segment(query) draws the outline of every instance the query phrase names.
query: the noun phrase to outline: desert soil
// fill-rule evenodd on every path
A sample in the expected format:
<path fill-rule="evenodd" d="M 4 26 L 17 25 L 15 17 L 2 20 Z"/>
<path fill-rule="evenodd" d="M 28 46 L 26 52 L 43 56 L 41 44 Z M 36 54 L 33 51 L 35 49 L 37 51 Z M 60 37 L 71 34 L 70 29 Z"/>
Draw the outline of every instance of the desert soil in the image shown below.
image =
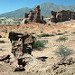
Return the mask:
<path fill-rule="evenodd" d="M 55 52 L 59 46 L 63 45 L 64 46 L 74 51 L 75 51 L 75 22 L 74 20 L 72 21 L 68 21 L 60 23 L 55 24 L 53 23 L 50 24 L 50 25 L 35 23 L 28 24 L 14 25 L 6 25 L 4 26 L 0 25 L 0 35 L 3 37 L 1 38 L 0 39 L 1 42 L 2 40 L 6 42 L 4 43 L 0 43 L 0 57 L 4 55 L 10 54 L 12 59 L 14 57 L 11 52 L 11 50 L 12 46 L 10 41 L 8 37 L 10 31 L 12 31 L 20 33 L 33 33 L 35 34 L 31 34 L 36 37 L 37 37 L 37 40 L 46 40 L 48 41 L 44 48 L 43 48 L 40 50 L 33 50 L 32 53 L 33 57 L 38 58 L 44 57 L 46 58 L 45 61 L 41 61 L 46 65 L 41 66 L 44 68 L 40 68 L 40 70 L 36 72 L 32 72 L 32 73 L 28 71 L 27 73 L 27 71 L 19 72 L 14 72 L 13 70 L 13 66 L 12 68 L 9 64 L 2 62 L 0 62 L 0 75 L 75 75 L 75 63 L 72 63 L 74 64 L 63 66 L 65 65 L 60 65 L 59 68 L 55 69 L 57 70 L 52 70 L 52 66 L 55 64 L 56 64 L 60 61 L 58 57 L 55 53 Z M 59 42 L 55 41 L 60 37 L 63 36 L 63 35 L 69 38 L 67 39 L 69 40 L 63 41 L 57 41 Z M 43 37 L 38 37 L 38 35 L 45 34 L 45 33 L 48 34 L 52 34 L 55 36 Z M 71 57 L 75 59 L 75 53 L 69 56 L 70 57 Z M 55 35 L 59 33 L 62 33 L 62 35 Z"/>

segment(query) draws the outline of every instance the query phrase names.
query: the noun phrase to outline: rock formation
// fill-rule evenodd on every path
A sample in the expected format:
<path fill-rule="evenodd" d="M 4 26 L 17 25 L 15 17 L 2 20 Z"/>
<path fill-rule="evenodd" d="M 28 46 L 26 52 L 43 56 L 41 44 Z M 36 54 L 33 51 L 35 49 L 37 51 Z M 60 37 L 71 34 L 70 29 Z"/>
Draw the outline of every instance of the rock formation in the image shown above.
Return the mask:
<path fill-rule="evenodd" d="M 33 49 L 34 37 L 30 35 L 26 34 L 23 34 L 11 32 L 9 34 L 9 38 L 12 44 L 12 52 L 16 58 L 17 57 L 19 56 L 17 55 L 21 56 L 25 53 L 31 54 L 31 50 Z"/>
<path fill-rule="evenodd" d="M 28 18 L 29 23 L 30 22 L 34 22 L 41 23 L 39 22 L 43 21 L 43 16 L 40 16 L 40 6 L 38 5 L 34 10 L 30 10 L 28 14 L 26 12 L 25 14 L 25 18 Z M 24 23 L 25 23 L 25 22 L 24 21 Z"/>
<path fill-rule="evenodd" d="M 51 22 L 56 22 L 54 23 L 59 22 L 68 21 L 72 19 L 75 20 L 75 12 L 73 12 L 69 10 L 65 11 L 67 10 L 63 10 L 58 12 L 52 11 L 51 12 Z"/>
<path fill-rule="evenodd" d="M 12 32 L 9 33 L 9 38 L 12 44 L 12 52 L 18 63 L 17 63 L 20 67 L 20 65 L 24 67 L 25 66 L 27 62 L 26 61 L 26 56 L 24 55 L 28 54 L 26 53 L 31 54 L 32 48 L 33 50 L 34 37 L 31 35 L 18 33 Z M 18 69 L 19 69 L 19 68 L 18 67 Z"/>
<path fill-rule="evenodd" d="M 35 66 L 36 69 L 36 64 L 39 68 L 41 66 L 38 64 L 42 64 L 41 61 L 35 58 L 31 55 L 31 52 L 33 48 L 34 41 L 34 37 L 33 36 L 28 34 L 24 34 L 12 32 L 9 33 L 9 38 L 11 42 L 12 46 L 12 54 L 15 56 L 10 58 L 10 56 L 13 56 L 11 55 L 5 55 L 1 57 L 0 61 L 3 61 L 7 63 L 11 63 L 9 64 L 13 67 L 14 71 L 25 71 L 23 70 L 29 71 L 30 69 L 31 68 Z"/>

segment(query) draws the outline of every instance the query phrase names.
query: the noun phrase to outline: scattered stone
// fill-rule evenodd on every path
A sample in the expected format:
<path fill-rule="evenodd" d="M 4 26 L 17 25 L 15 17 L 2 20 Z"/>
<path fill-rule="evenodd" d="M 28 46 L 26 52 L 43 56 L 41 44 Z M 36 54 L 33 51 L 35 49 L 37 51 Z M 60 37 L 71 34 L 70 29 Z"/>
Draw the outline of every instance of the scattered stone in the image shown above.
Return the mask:
<path fill-rule="evenodd" d="M 57 70 L 56 73 L 57 74 L 59 74 L 65 72 L 66 70 L 62 68 L 61 68 Z"/>
<path fill-rule="evenodd" d="M 59 69 L 59 65 L 55 64 L 52 66 L 53 71 L 54 69 L 55 71 L 58 67 Z"/>
<path fill-rule="evenodd" d="M 75 61 L 72 57 L 70 58 L 69 58 L 65 60 L 62 62 L 58 63 L 58 65 L 70 65 L 74 63 L 75 63 Z"/>
<path fill-rule="evenodd" d="M 3 55 L 0 59 L 0 61 L 5 61 L 3 62 L 9 63 L 10 61 L 10 55 Z"/>
<path fill-rule="evenodd" d="M 21 71 L 25 71 L 24 67 L 16 67 L 14 71 L 14 72 Z"/>

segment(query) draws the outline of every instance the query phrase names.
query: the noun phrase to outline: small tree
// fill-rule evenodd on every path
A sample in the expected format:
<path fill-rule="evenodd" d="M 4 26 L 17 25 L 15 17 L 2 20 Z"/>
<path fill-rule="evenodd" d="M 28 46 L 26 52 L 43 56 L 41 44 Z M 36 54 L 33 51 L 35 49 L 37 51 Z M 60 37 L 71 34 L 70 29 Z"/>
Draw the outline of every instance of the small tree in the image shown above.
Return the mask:
<path fill-rule="evenodd" d="M 74 51 L 68 48 L 63 46 L 64 45 L 62 45 L 58 47 L 57 51 L 55 51 L 55 54 L 59 55 L 57 56 L 60 57 L 61 62 L 65 61 L 68 56 L 74 53 Z"/>
<path fill-rule="evenodd" d="M 45 46 L 45 44 L 49 41 L 45 40 L 41 40 L 43 41 L 37 40 L 35 39 L 33 46 L 33 48 L 39 50 Z"/>

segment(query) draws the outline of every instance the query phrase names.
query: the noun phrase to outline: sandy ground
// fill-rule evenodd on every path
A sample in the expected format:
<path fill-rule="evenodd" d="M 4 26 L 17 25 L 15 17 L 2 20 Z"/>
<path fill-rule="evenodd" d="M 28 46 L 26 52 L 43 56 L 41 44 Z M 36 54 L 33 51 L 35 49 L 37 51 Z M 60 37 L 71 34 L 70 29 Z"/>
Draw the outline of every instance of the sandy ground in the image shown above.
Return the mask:
<path fill-rule="evenodd" d="M 0 43 L 0 58 L 3 54 L 4 55 L 11 54 L 11 56 L 12 58 L 13 56 L 11 53 L 11 50 L 12 46 L 9 39 L 8 38 L 9 32 L 12 31 L 22 33 L 35 33 L 33 34 L 32 35 L 37 37 L 37 40 L 47 40 L 48 42 L 45 46 L 41 51 L 35 50 L 32 52 L 32 54 L 35 58 L 46 57 L 46 60 L 44 62 L 45 64 L 50 65 L 50 67 L 54 64 L 56 64 L 59 60 L 59 59 L 55 53 L 55 52 L 59 46 L 63 45 L 68 48 L 73 50 L 74 52 L 75 50 L 75 21 L 66 21 L 68 22 L 56 23 L 58 24 L 51 23 L 50 25 L 46 25 L 37 23 L 26 24 L 18 25 L 12 25 L 0 26 L 0 34 L 2 37 L 1 39 L 0 37 L 0 41 L 3 40 L 6 42 L 4 43 Z M 11 66 L 8 65 L 10 64 L 6 64 L 2 62 L 0 62 L 0 75 L 20 75 L 20 74 L 22 75 L 75 75 L 75 63 L 71 65 L 67 65 L 66 67 L 64 66 L 60 66 L 60 68 L 59 69 L 54 71 L 50 71 L 50 73 L 48 70 L 48 73 L 44 72 L 40 73 L 42 72 L 32 74 L 24 72 L 19 72 L 21 73 L 15 72 L 13 72 Z M 60 41 L 58 42 L 56 41 L 59 37 L 63 36 L 64 34 L 67 38 L 68 36 L 68 41 L 67 39 L 64 43 L 64 41 Z M 36 36 L 38 35 L 45 34 L 45 33 L 48 34 L 52 34 L 55 36 L 44 37 L 40 37 L 40 38 Z M 72 57 L 75 58 L 75 53 L 71 55 L 68 57 Z M 59 70 L 60 71 L 62 69 L 67 71 L 64 71 L 60 73 Z M 62 35 L 55 35 L 59 33 L 62 33 Z M 47 67 L 49 66 L 45 66 L 45 71 L 46 69 L 47 68 L 49 70 Z M 57 70 L 59 73 L 57 74 L 56 73 Z"/>

